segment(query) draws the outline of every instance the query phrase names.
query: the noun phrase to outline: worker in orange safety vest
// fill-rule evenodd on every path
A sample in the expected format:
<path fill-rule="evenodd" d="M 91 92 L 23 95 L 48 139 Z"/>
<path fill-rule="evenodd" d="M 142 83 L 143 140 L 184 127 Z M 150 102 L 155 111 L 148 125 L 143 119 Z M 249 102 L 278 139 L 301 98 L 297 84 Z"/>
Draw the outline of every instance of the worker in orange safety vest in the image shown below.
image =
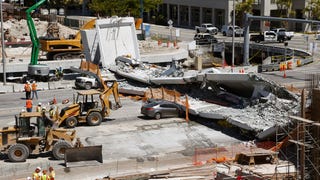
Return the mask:
<path fill-rule="evenodd" d="M 32 112 L 32 104 L 33 106 L 32 101 L 30 98 L 26 100 L 26 108 L 27 112 Z"/>
<path fill-rule="evenodd" d="M 31 82 L 27 81 L 24 86 L 25 93 L 26 95 L 26 99 L 29 99 L 31 94 L 31 88 L 30 83 Z"/>
<path fill-rule="evenodd" d="M 32 90 L 32 99 L 33 99 L 35 95 L 36 99 L 38 99 L 37 90 L 37 86 L 36 81 L 33 81 L 32 86 L 31 84 Z"/>

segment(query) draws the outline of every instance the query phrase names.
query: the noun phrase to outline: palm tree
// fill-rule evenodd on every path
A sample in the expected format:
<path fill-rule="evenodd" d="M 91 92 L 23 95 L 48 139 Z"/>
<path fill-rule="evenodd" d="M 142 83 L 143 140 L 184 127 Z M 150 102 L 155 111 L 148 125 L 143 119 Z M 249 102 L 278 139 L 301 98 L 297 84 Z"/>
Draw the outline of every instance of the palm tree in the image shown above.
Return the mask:
<path fill-rule="evenodd" d="M 252 12 L 254 0 L 247 0 L 236 4 L 235 10 L 236 12 L 235 11 L 236 19 L 236 24 L 240 24 L 238 25 L 242 26 L 243 20 L 244 15 L 247 13 L 253 14 L 252 13 Z M 233 13 L 232 11 L 231 15 L 231 17 Z"/>

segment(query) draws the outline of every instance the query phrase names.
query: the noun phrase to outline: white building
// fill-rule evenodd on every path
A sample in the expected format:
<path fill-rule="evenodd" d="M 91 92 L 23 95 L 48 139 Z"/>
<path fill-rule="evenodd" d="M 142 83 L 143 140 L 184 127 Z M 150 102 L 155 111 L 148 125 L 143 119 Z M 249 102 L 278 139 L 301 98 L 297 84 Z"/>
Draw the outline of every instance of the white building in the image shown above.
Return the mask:
<path fill-rule="evenodd" d="M 219 28 L 220 28 L 225 24 L 231 24 L 232 20 L 233 2 L 237 3 L 241 0 L 163 0 L 163 4 L 159 8 L 160 13 L 165 17 L 163 18 L 167 20 L 171 19 L 174 23 L 174 26 L 185 27 L 193 27 L 202 23 L 211 23 Z M 277 7 L 276 0 L 256 0 L 253 7 L 253 15 L 260 16 L 271 16 L 278 17 L 279 8 Z M 308 16 L 302 12 L 307 5 L 310 0 L 292 0 L 293 2 L 292 9 L 295 15 L 291 18 L 304 19 L 308 17 Z M 277 27 L 281 26 L 281 22 L 260 22 L 252 22 L 251 27 L 252 30 L 262 30 L 267 29 L 271 27 Z M 300 23 L 289 23 L 289 29 L 297 31 L 304 31 L 305 25 Z"/>

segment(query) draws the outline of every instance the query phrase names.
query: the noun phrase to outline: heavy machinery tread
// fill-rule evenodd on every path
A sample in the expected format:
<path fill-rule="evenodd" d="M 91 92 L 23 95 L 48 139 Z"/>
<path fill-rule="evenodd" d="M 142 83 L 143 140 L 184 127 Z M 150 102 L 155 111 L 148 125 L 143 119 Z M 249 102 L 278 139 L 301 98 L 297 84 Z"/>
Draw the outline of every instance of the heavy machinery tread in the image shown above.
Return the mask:
<path fill-rule="evenodd" d="M 8 152 L 8 157 L 10 161 L 15 162 L 23 162 L 29 157 L 30 151 L 28 147 L 24 144 L 17 143 L 19 144 L 14 144 L 9 147 Z"/>
<path fill-rule="evenodd" d="M 78 122 L 77 118 L 73 116 L 67 118 L 65 124 L 66 122 L 66 127 L 69 128 L 73 128 L 77 126 Z"/>
<path fill-rule="evenodd" d="M 101 113 L 94 111 L 96 112 L 91 112 L 87 117 L 87 121 L 88 125 L 92 126 L 96 126 L 101 124 L 102 120 L 102 116 Z"/>
<path fill-rule="evenodd" d="M 60 140 L 56 142 L 53 146 L 52 153 L 54 158 L 58 160 L 62 160 L 64 159 L 65 151 L 66 148 L 70 148 L 72 147 L 70 143 L 64 140 Z"/>

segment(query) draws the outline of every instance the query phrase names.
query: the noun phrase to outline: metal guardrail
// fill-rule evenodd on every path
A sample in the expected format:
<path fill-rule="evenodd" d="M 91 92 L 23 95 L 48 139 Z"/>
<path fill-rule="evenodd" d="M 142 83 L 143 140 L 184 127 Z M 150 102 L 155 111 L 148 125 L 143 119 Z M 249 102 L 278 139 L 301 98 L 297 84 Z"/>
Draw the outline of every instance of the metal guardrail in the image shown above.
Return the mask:
<path fill-rule="evenodd" d="M 280 63 L 285 63 L 287 65 L 289 61 L 283 61 L 281 62 L 275 63 L 263 65 L 260 65 L 258 68 L 258 72 L 262 72 L 279 71 L 280 69 Z M 313 57 L 311 56 L 309 56 L 305 58 L 298 58 L 291 60 L 290 61 L 298 66 L 298 67 L 301 66 L 308 64 L 313 62 Z M 287 67 L 286 68 L 287 70 Z"/>

